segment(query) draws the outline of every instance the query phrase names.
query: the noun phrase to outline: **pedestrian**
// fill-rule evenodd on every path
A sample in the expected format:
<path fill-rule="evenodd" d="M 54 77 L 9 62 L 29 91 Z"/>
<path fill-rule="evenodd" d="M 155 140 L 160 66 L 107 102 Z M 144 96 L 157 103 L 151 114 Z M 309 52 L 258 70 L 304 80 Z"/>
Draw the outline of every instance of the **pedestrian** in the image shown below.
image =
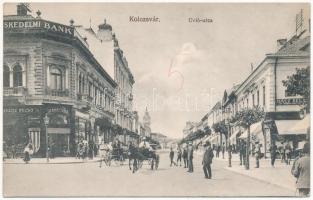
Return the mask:
<path fill-rule="evenodd" d="M 188 149 L 187 148 L 188 158 L 188 171 L 186 171 L 192 173 L 193 171 L 193 147 L 192 142 L 189 142 Z"/>
<path fill-rule="evenodd" d="M 187 147 L 184 147 L 183 150 L 183 154 L 184 168 L 188 168 L 188 156 Z"/>
<path fill-rule="evenodd" d="M 88 156 L 91 161 L 93 158 L 94 148 L 93 141 L 90 140 L 88 144 Z"/>
<path fill-rule="evenodd" d="M 285 159 L 287 165 L 290 165 L 291 157 L 291 147 L 289 143 L 287 143 L 285 150 L 285 157 L 286 161 Z"/>
<path fill-rule="evenodd" d="M 281 148 L 280 148 L 281 162 L 285 162 L 285 145 L 282 141 L 281 145 L 282 144 Z"/>
<path fill-rule="evenodd" d="M 245 158 L 244 157 L 244 143 L 242 140 L 239 144 L 239 150 L 240 164 L 241 166 L 243 163 Z"/>
<path fill-rule="evenodd" d="M 259 162 L 261 155 L 261 149 L 260 145 L 258 141 L 256 141 L 255 148 L 255 153 L 256 163 L 256 167 L 254 168 L 259 168 L 260 164 L 259 166 Z"/>
<path fill-rule="evenodd" d="M 172 146 L 170 149 L 170 165 L 171 167 L 173 163 L 175 167 L 177 164 L 175 163 L 173 159 L 174 159 L 174 152 Z"/>
<path fill-rule="evenodd" d="M 26 164 L 28 164 L 31 159 L 31 155 L 33 154 L 33 148 L 31 143 L 27 144 L 24 150 L 24 159 L 23 159 Z"/>
<path fill-rule="evenodd" d="M 178 146 L 177 153 L 177 162 L 176 162 L 178 166 L 178 161 L 180 163 L 180 167 L 181 165 L 182 151 L 180 146 Z"/>
<path fill-rule="evenodd" d="M 275 143 L 274 142 L 270 148 L 271 160 L 271 165 L 273 168 L 275 163 L 277 151 L 277 147 Z"/>
<path fill-rule="evenodd" d="M 223 141 L 222 148 L 222 157 L 224 160 L 225 148 L 226 150 L 225 146 L 225 143 Z"/>
<path fill-rule="evenodd" d="M 213 150 L 212 150 L 210 142 L 207 142 L 204 146 L 206 149 L 204 153 L 203 159 L 202 162 L 204 174 L 206 179 L 211 179 L 212 177 L 211 167 L 213 156 L 214 158 Z"/>
<path fill-rule="evenodd" d="M 304 145 L 303 150 L 303 157 L 299 158 L 296 160 L 294 162 L 291 172 L 297 179 L 296 184 L 297 189 L 299 193 L 299 196 L 309 196 L 310 194 L 310 145 L 307 141 Z"/>
<path fill-rule="evenodd" d="M 219 154 L 221 149 L 220 145 L 217 145 L 216 157 L 219 157 Z"/>

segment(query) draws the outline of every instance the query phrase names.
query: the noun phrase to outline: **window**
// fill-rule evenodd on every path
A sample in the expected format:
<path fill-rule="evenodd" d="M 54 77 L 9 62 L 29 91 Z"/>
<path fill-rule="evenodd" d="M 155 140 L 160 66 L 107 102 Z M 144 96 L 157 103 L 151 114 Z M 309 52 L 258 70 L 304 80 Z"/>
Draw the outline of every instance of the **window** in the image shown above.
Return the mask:
<path fill-rule="evenodd" d="M 252 98 L 253 106 L 255 106 L 255 95 L 253 93 Z"/>
<path fill-rule="evenodd" d="M 4 65 L 3 76 L 3 86 L 6 87 L 10 87 L 10 70 L 8 66 L 6 65 Z"/>
<path fill-rule="evenodd" d="M 64 89 L 63 88 L 63 75 L 61 70 L 57 68 L 56 69 L 55 67 L 50 70 L 50 83 L 51 89 L 60 90 Z"/>
<path fill-rule="evenodd" d="M 259 106 L 259 89 L 257 92 L 257 106 Z"/>
<path fill-rule="evenodd" d="M 88 89 L 88 94 L 90 98 L 92 95 L 92 84 L 93 83 L 89 82 Z"/>
<path fill-rule="evenodd" d="M 13 86 L 16 87 L 21 86 L 23 85 L 22 78 L 22 67 L 18 64 L 14 66 L 13 71 Z"/>
<path fill-rule="evenodd" d="M 266 104 L 265 101 L 266 97 L 265 86 L 263 86 L 263 106 L 267 105 Z"/>
<path fill-rule="evenodd" d="M 83 93 L 82 92 L 82 77 L 80 73 L 79 78 L 79 94 Z"/>
<path fill-rule="evenodd" d="M 246 100 L 247 108 L 249 107 L 249 101 L 248 96 Z"/>

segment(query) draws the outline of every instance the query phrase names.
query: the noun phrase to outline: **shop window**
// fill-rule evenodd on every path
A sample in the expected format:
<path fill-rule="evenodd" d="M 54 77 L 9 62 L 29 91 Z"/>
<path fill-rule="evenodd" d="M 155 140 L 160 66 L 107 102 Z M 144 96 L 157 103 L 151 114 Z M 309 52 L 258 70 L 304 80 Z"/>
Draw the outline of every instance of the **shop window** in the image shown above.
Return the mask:
<path fill-rule="evenodd" d="M 10 70 L 8 66 L 6 65 L 4 65 L 3 74 L 3 86 L 6 87 L 10 87 Z"/>
<path fill-rule="evenodd" d="M 22 75 L 23 71 L 22 73 L 22 67 L 18 64 L 14 66 L 13 69 L 13 85 L 14 87 L 18 87 L 23 85 Z"/>
<path fill-rule="evenodd" d="M 63 77 L 64 77 L 61 70 L 57 68 L 54 67 L 50 69 L 50 85 L 51 89 L 60 90 L 64 89 L 63 88 L 62 84 L 63 82 Z"/>

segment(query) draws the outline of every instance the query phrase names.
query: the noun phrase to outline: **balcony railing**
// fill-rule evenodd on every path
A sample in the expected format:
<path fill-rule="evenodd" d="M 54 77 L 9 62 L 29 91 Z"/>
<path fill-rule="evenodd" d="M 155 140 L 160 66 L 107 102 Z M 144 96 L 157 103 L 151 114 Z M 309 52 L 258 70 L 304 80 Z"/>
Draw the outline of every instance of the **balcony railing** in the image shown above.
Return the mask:
<path fill-rule="evenodd" d="M 26 96 L 27 94 L 27 88 L 26 88 L 22 86 L 18 87 L 4 87 L 4 96 Z"/>
<path fill-rule="evenodd" d="M 68 97 L 69 95 L 69 90 L 67 89 L 63 90 L 53 89 L 47 89 L 46 92 L 47 90 L 47 95 L 49 95 L 59 97 Z"/>
<path fill-rule="evenodd" d="M 87 94 L 77 94 L 77 100 L 85 102 L 92 103 L 93 99 L 93 97 L 92 97 Z"/>

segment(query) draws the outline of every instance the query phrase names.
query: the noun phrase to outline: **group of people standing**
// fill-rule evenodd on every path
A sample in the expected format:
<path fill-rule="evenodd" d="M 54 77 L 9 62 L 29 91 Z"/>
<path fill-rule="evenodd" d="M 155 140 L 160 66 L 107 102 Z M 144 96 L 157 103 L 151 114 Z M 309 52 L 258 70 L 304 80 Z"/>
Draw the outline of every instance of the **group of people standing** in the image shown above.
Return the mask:
<path fill-rule="evenodd" d="M 178 146 L 177 151 L 177 159 L 175 163 L 174 158 L 174 154 L 175 154 L 173 149 L 171 146 L 170 153 L 170 166 L 178 166 L 179 163 L 179 166 L 182 166 L 182 161 L 183 159 L 184 167 L 184 168 L 188 168 L 188 171 L 186 172 L 193 172 L 193 150 L 194 152 L 193 146 L 191 142 L 190 142 L 184 147 Z"/>
<path fill-rule="evenodd" d="M 77 145 L 76 158 L 81 159 L 81 158 L 84 159 L 88 157 L 89 159 L 93 159 L 93 157 L 97 155 L 98 150 L 98 146 L 92 141 L 81 140 Z"/>
<path fill-rule="evenodd" d="M 171 146 L 170 153 L 170 166 L 182 166 L 182 158 L 184 163 L 184 168 L 188 168 L 187 172 L 191 173 L 194 172 L 193 159 L 194 148 L 192 144 L 192 142 L 188 142 L 187 146 L 186 146 L 182 148 L 178 145 L 177 152 L 177 159 L 175 163 L 174 158 L 174 154 L 175 154 L 173 149 Z M 205 151 L 203 155 L 203 158 L 202 162 L 204 174 L 206 179 L 211 179 L 212 177 L 212 173 L 211 168 L 212 160 L 214 156 L 213 150 L 210 143 L 208 142 L 204 145 Z"/>

